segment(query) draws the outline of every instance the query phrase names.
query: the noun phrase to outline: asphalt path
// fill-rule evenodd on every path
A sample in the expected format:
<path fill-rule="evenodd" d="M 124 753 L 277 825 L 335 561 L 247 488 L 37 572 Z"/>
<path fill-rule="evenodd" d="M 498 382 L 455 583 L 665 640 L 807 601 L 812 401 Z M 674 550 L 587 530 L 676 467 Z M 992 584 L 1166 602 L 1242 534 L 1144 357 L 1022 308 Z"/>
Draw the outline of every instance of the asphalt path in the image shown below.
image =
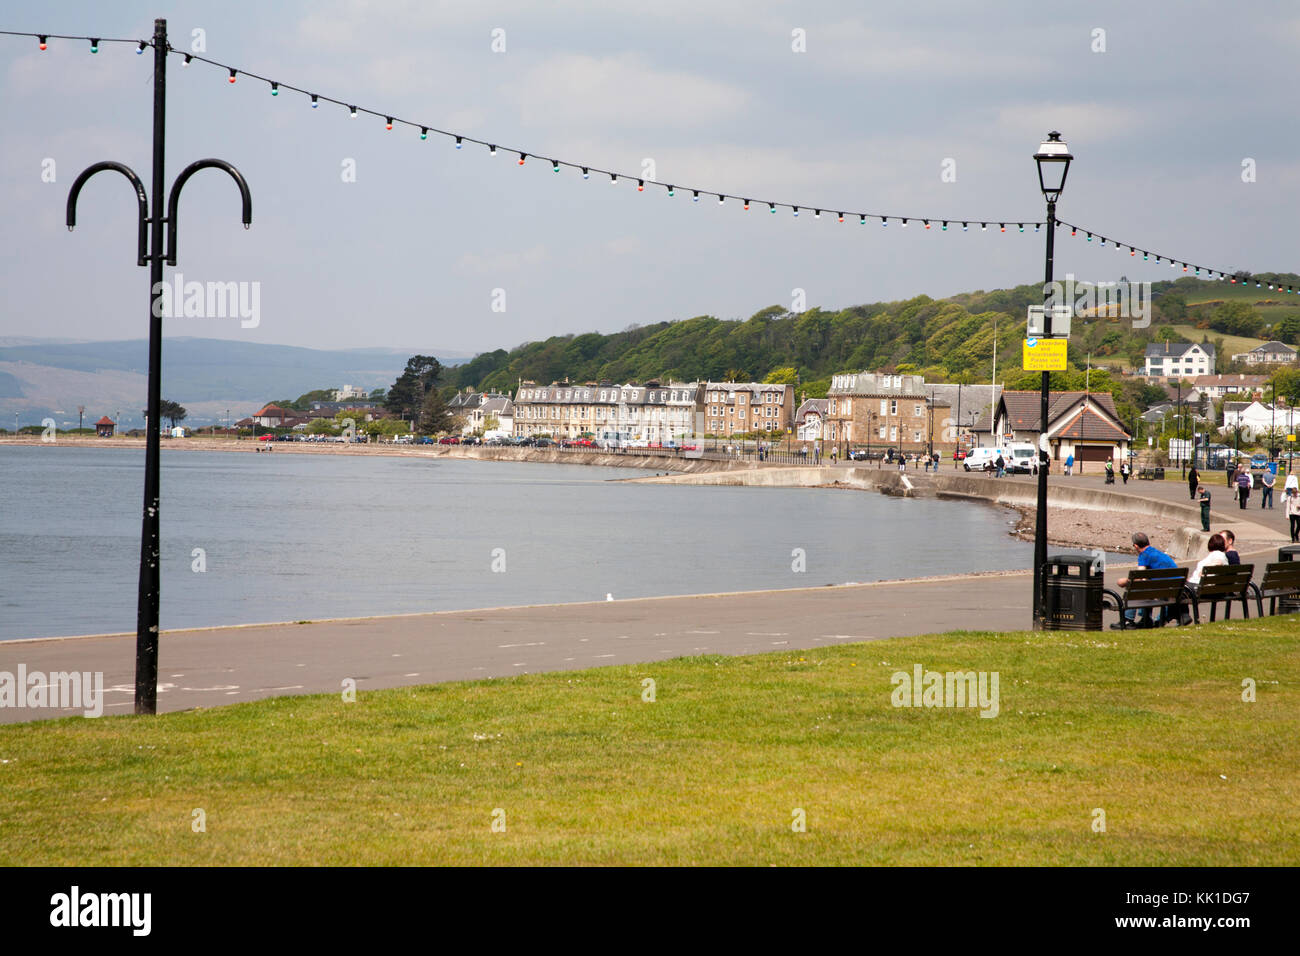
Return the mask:
<path fill-rule="evenodd" d="M 464 611 L 293 624 L 254 625 L 164 632 L 160 642 L 158 709 L 162 712 L 216 706 L 280 695 L 343 692 L 345 680 L 354 680 L 358 695 L 379 688 L 643 662 L 650 677 L 656 661 L 690 655 L 796 651 L 841 643 L 950 630 L 1010 630 L 1030 627 L 1028 573 L 930 578 L 916 581 Z M 49 673 L 60 671 L 104 672 L 104 714 L 129 713 L 133 710 L 135 638 L 134 634 L 0 642 L 0 671 Z M 0 723 L 78 714 L 80 710 L 39 709 L 0 707 Z"/>

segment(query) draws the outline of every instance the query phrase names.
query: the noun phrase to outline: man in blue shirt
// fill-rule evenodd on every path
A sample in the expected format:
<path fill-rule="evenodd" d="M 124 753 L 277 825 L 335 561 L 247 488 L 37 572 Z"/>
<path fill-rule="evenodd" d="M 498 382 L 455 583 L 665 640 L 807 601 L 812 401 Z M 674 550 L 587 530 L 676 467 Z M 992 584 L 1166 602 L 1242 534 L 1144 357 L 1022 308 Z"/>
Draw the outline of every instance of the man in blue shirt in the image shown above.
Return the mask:
<path fill-rule="evenodd" d="M 1144 569 L 1172 569 L 1177 567 L 1176 562 L 1167 554 L 1150 545 L 1148 536 L 1142 532 L 1135 532 L 1132 536 L 1132 543 L 1138 554 L 1138 567 Z M 1131 610 L 1126 612 L 1126 618 L 1131 623 L 1127 626 L 1155 626 L 1163 621 L 1163 609 L 1160 610 L 1161 617 L 1153 623 L 1148 609 L 1144 608 L 1137 612 Z M 1128 578 L 1121 578 L 1117 583 L 1122 589 L 1128 585 Z M 1112 629 L 1121 629 L 1121 623 L 1111 624 Z"/>

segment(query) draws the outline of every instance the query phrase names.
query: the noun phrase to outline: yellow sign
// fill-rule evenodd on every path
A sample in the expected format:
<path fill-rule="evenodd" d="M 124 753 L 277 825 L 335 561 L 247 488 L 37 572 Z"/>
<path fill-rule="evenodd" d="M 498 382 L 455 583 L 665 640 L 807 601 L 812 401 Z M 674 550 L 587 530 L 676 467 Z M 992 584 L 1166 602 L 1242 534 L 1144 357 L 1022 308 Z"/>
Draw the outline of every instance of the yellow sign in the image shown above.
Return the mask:
<path fill-rule="evenodd" d="M 1294 442 L 1297 440 L 1295 434 L 1290 434 L 1285 437 L 1288 442 Z"/>
<path fill-rule="evenodd" d="M 1067 367 L 1067 339 L 1061 338 L 1046 339 L 1042 338 L 1026 338 L 1023 344 L 1023 367 L 1025 371 L 1064 371 Z"/>

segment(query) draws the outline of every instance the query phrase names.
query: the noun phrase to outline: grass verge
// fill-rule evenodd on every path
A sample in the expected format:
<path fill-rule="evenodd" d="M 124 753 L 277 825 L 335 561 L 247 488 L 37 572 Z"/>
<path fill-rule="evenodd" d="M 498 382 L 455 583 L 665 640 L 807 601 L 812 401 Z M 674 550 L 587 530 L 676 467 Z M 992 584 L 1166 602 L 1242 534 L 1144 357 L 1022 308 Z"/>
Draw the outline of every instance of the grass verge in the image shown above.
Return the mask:
<path fill-rule="evenodd" d="M 0 726 L 0 865 L 197 864 L 884 864 L 1293 865 L 1300 861 L 1300 642 L 1294 617 L 1137 632 L 956 633 L 747 657 L 695 657 L 638 665 L 361 693 L 353 704 L 332 696 L 289 697 L 147 719 L 124 716 Z M 972 709 L 894 708 L 890 675 L 919 663 L 931 671 L 999 671 L 1000 713 L 988 720 Z M 1245 678 L 1255 681 L 1257 700 L 1242 701 Z M 796 808 L 806 814 L 807 832 L 791 829 Z M 655 681 L 655 702 L 642 700 L 647 677 Z M 195 809 L 205 813 L 206 832 L 194 832 Z M 505 832 L 491 830 L 497 809 L 504 811 Z M 1105 812 L 1106 832 L 1094 831 L 1097 808 Z"/>

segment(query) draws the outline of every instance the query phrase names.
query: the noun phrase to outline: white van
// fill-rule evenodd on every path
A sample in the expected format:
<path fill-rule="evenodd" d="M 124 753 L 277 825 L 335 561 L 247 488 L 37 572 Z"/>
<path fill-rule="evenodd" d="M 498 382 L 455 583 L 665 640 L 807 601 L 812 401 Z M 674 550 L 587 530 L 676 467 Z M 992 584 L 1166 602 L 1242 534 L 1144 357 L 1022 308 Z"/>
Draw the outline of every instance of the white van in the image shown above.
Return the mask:
<path fill-rule="evenodd" d="M 1037 450 L 1032 444 L 1024 442 L 1014 442 L 1007 445 L 1004 453 L 1007 463 L 1007 471 L 1013 473 L 1036 474 L 1039 460 L 1039 455 Z"/>
<path fill-rule="evenodd" d="M 999 455 L 1004 452 L 1001 448 L 976 447 L 970 450 L 963 461 L 965 471 L 983 471 L 986 465 L 993 465 Z"/>

